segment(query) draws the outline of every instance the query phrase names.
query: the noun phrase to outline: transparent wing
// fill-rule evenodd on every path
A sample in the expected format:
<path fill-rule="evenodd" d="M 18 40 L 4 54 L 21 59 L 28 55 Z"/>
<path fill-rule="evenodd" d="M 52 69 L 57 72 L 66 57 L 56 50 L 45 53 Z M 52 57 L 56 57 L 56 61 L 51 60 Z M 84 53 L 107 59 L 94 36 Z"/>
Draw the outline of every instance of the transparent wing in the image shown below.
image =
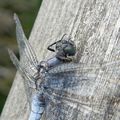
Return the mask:
<path fill-rule="evenodd" d="M 29 65 L 30 64 L 32 64 L 33 67 L 37 68 L 38 62 L 37 56 L 36 55 L 34 51 L 29 42 L 25 36 L 25 34 L 24 33 L 20 22 L 19 19 L 15 13 L 14 18 L 16 25 L 16 33 L 18 45 L 19 48 L 20 58 L 22 58 L 23 64 L 24 62 Z"/>
<path fill-rule="evenodd" d="M 49 120 L 73 120 L 75 116 L 74 117 L 76 111 L 76 113 L 80 113 L 79 108 L 76 107 L 81 107 L 84 109 L 90 108 L 92 112 L 92 110 L 89 103 L 83 102 L 82 99 L 80 99 L 79 89 L 83 87 L 83 85 L 88 84 L 92 84 L 94 83 L 97 76 L 97 70 L 95 75 L 94 70 L 92 71 L 89 70 L 89 72 L 84 70 L 84 72 L 81 71 L 81 74 L 78 75 L 74 72 L 67 72 L 49 75 L 48 74 L 48 78 L 46 75 L 47 80 L 46 81 L 46 91 L 48 94 L 48 98 L 53 101 L 51 101 L 47 102 L 50 103 L 47 105 L 46 112 L 47 115 L 46 115 Z M 88 92 L 88 89 L 86 89 L 86 92 Z"/>
<path fill-rule="evenodd" d="M 11 59 L 13 63 L 17 69 L 21 74 L 24 79 L 25 91 L 26 89 L 27 97 L 30 104 L 30 99 L 32 94 L 31 89 L 30 87 L 34 88 L 35 84 L 35 80 L 33 76 L 26 70 L 26 65 L 23 66 L 25 67 L 21 66 L 21 64 L 13 52 L 9 49 L 8 50 L 9 54 Z"/>
<path fill-rule="evenodd" d="M 73 120 L 76 112 L 76 115 L 80 115 L 80 112 L 82 113 L 81 115 L 83 115 L 82 111 L 79 110 L 86 109 L 86 111 L 91 111 L 92 113 L 99 114 L 103 114 L 103 111 L 104 107 L 100 106 L 100 103 L 95 103 L 94 105 L 94 100 L 95 98 L 90 97 L 94 90 L 96 82 L 96 79 L 99 79 L 103 81 L 104 83 L 104 80 L 108 79 L 108 82 L 116 82 L 115 84 L 117 84 L 117 83 L 116 78 L 119 77 L 120 73 L 120 61 L 115 61 L 113 62 L 105 63 L 101 65 L 97 64 L 89 65 L 89 66 L 86 64 L 63 64 L 53 68 L 52 69 L 48 71 L 48 77 L 46 74 L 46 90 L 49 94 L 48 93 L 49 99 L 51 95 L 52 96 L 51 99 L 57 102 L 53 102 L 55 104 L 51 104 L 52 102 L 50 102 L 48 107 L 47 110 L 49 118 L 51 117 L 51 120 L 53 120 L 52 119 L 54 115 L 54 119 L 61 118 L 61 119 L 68 120 L 66 119 Z M 62 116 L 60 118 L 58 116 Z M 99 110 L 98 108 L 99 106 Z M 49 112 L 50 110 L 50 114 Z"/>
<path fill-rule="evenodd" d="M 76 119 L 76 115 L 81 114 L 81 115 L 83 114 L 81 110 L 81 108 L 84 112 L 84 110 L 95 113 L 96 114 L 100 114 L 100 113 L 102 114 L 100 109 L 98 110 L 94 108 L 96 108 L 100 105 L 97 104 L 89 103 L 82 102 L 84 101 L 80 101 L 77 99 L 76 101 L 73 97 L 73 100 L 72 97 L 65 96 L 65 94 L 62 94 L 62 92 L 58 90 L 59 91 L 57 91 L 53 89 L 49 89 L 43 93 L 47 94 L 47 98 L 49 98 L 48 102 L 45 103 L 47 103 L 46 107 L 47 106 L 45 110 L 46 118 L 48 120 L 74 120 L 75 117 Z M 67 91 L 66 94 L 68 94 Z"/>
<path fill-rule="evenodd" d="M 76 65 L 75 67 L 79 67 L 79 71 L 75 71 L 76 69 L 70 69 L 70 68 L 71 67 L 67 65 L 70 65 L 74 68 L 73 64 L 66 64 L 66 66 L 65 65 L 64 63 L 64 67 L 69 67 L 66 71 L 62 72 L 58 72 L 50 73 L 50 72 L 46 74 L 46 80 L 45 85 L 47 89 L 48 90 L 53 92 L 50 92 L 54 94 L 54 93 L 59 96 L 62 96 L 62 99 L 66 100 L 70 100 L 71 102 L 80 103 L 81 103 L 79 99 L 79 91 L 81 88 L 85 90 L 87 94 L 89 92 L 90 92 L 89 86 L 94 85 L 95 82 L 98 77 L 100 77 L 99 74 L 100 66 L 98 65 L 89 66 L 85 66 L 85 64 L 80 64 L 82 65 L 74 64 Z M 87 86 L 86 88 L 82 88 L 86 86 Z M 60 67 L 63 65 L 59 66 Z"/>
<path fill-rule="evenodd" d="M 58 65 L 58 66 L 53 68 L 49 70 L 46 76 L 46 79 L 48 84 L 51 88 L 60 89 L 62 88 L 67 89 L 76 89 L 76 86 L 77 88 L 79 84 L 79 88 L 81 88 L 83 84 L 87 83 L 88 85 L 90 84 L 94 84 L 96 79 L 100 77 L 101 77 L 100 72 L 101 70 L 101 74 L 104 73 L 107 75 L 110 74 L 118 75 L 120 72 L 120 61 L 116 61 L 114 62 L 106 63 L 105 65 L 105 63 L 101 65 L 97 64 L 89 65 L 80 63 L 80 64 L 73 63 L 65 64 Z M 111 76 L 111 80 L 112 78 L 113 77 L 115 76 Z"/>
<path fill-rule="evenodd" d="M 67 73 L 76 71 L 80 72 L 86 70 L 84 71 L 88 70 L 87 71 L 91 69 L 96 69 L 94 70 L 98 69 L 105 70 L 105 69 L 109 69 L 109 71 L 113 71 L 113 69 L 119 70 L 120 60 L 118 60 L 116 61 L 103 63 L 101 64 L 89 64 L 91 65 L 84 63 L 67 63 L 55 66 L 55 67 L 49 69 L 48 73 L 53 74 L 57 74 L 67 72 L 69 72 Z"/>
<path fill-rule="evenodd" d="M 16 25 L 16 33 L 19 50 L 20 56 L 20 62 L 17 58 L 13 52 L 9 49 L 8 51 L 11 59 L 13 63 L 16 67 L 17 69 L 21 74 L 24 79 L 25 88 L 28 99 L 28 101 L 30 101 L 32 93 L 32 89 L 30 88 L 35 88 L 35 78 L 34 76 L 36 72 L 37 74 L 37 69 L 38 61 L 34 51 L 29 42 L 25 36 L 20 22 L 19 19 L 15 13 L 14 18 Z"/>

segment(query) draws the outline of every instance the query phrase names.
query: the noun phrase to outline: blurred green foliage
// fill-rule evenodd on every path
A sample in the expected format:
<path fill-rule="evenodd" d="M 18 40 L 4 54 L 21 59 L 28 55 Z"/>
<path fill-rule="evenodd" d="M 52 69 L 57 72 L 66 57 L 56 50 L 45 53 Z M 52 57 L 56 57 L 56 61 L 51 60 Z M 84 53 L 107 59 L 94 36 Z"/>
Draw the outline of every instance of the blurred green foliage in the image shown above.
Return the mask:
<path fill-rule="evenodd" d="M 16 54 L 18 54 L 17 47 L 16 39 L 15 34 L 15 25 L 13 19 L 13 14 L 16 13 L 19 17 L 21 21 L 23 28 L 27 37 L 28 37 L 30 33 L 36 17 L 39 10 L 39 8 L 41 4 L 42 0 L 19 0 L 21 1 L 15 0 L 1 0 L 0 3 L 0 114 L 1 112 L 3 107 L 7 96 L 9 91 L 12 84 L 12 80 L 14 79 L 15 73 L 15 69 L 11 62 L 6 49 L 7 48 L 9 47 L 13 49 Z"/>

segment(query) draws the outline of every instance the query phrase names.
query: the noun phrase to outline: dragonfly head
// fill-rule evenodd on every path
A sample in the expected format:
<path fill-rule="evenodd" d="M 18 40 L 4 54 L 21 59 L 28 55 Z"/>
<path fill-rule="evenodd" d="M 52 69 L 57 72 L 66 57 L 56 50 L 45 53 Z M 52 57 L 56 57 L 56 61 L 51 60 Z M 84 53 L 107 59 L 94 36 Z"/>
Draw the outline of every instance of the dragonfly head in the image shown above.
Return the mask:
<path fill-rule="evenodd" d="M 64 37 L 67 35 L 65 33 L 62 38 L 60 39 L 62 40 L 57 41 L 56 44 L 56 51 L 61 52 L 62 52 L 66 55 L 64 56 L 74 56 L 76 53 L 76 46 L 74 42 L 74 41 L 71 40 L 71 38 Z"/>

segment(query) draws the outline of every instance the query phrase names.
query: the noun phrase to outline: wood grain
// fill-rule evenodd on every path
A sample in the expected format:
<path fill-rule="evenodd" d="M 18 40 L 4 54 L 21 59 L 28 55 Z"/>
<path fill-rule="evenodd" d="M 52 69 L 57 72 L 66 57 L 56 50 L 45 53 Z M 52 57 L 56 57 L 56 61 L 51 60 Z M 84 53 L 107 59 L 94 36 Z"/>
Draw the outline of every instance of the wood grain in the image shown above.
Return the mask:
<path fill-rule="evenodd" d="M 120 1 L 118 0 L 58 0 L 43 0 L 43 2 L 37 17 L 29 39 L 31 44 L 35 50 L 39 60 L 47 59 L 53 55 L 46 49 L 49 44 L 55 42 L 53 41 L 59 40 L 61 36 L 65 33 L 71 36 L 75 42 L 77 46 L 78 51 L 75 59 L 79 62 L 83 62 L 89 65 L 95 63 L 113 62 L 120 59 Z M 84 85 L 78 92 L 82 96 L 88 96 L 88 98 L 81 98 L 80 100 L 86 102 L 97 104 L 96 108 L 92 105 L 84 109 L 78 106 L 79 112 L 73 120 L 120 120 L 120 72 L 108 74 L 108 69 L 107 69 L 103 71 L 100 70 L 97 77 L 95 83 L 88 86 Z M 29 113 L 29 108 L 27 103 L 24 89 L 23 85 L 23 81 L 18 73 L 16 76 L 10 92 L 2 113 L 1 116 L 1 120 L 27 120 Z M 116 66 L 115 63 L 112 67 L 115 72 Z M 117 66 L 119 71 L 120 64 Z"/>

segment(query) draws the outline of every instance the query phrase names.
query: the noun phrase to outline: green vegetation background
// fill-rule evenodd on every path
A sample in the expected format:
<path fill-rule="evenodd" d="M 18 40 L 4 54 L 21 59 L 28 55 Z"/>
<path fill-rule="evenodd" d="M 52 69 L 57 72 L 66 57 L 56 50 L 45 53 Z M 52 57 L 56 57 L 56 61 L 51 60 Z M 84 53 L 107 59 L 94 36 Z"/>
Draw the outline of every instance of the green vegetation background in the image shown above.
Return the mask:
<path fill-rule="evenodd" d="M 13 14 L 16 13 L 17 13 L 22 23 L 26 36 L 28 37 L 32 28 L 33 25 L 38 12 L 39 8 L 41 4 L 42 0 L 5 0 L 1 0 L 0 3 L 0 114 L 1 112 L 8 94 L 14 78 L 16 70 L 12 64 L 8 55 L 6 48 L 12 48 L 16 54 L 18 54 L 18 50 L 16 41 L 15 30 L 15 25 L 13 19 Z"/>

